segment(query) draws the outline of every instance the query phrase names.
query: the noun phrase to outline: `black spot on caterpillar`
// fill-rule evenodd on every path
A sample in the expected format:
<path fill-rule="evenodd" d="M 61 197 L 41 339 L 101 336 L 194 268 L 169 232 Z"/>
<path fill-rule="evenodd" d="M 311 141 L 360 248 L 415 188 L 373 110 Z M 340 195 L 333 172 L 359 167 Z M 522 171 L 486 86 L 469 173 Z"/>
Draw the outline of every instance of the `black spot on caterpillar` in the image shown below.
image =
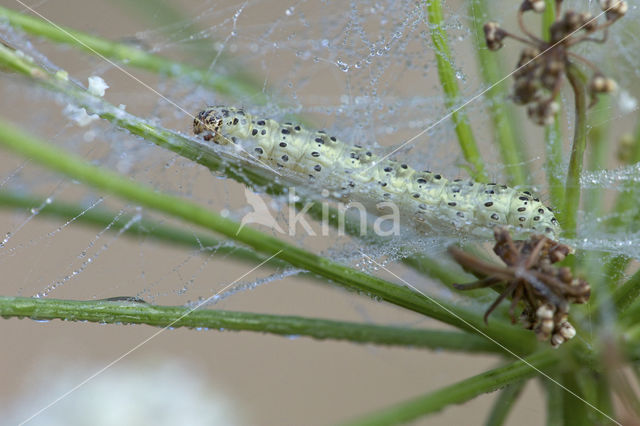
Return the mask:
<path fill-rule="evenodd" d="M 360 202 L 381 211 L 380 202 L 392 202 L 397 206 L 401 216 L 417 230 L 426 234 L 455 232 L 491 238 L 494 226 L 509 226 L 518 233 L 542 233 L 556 240 L 561 229 L 551 210 L 529 192 L 521 192 L 509 187 L 492 183 L 487 184 L 458 179 L 451 181 L 429 171 L 419 171 L 393 160 L 381 160 L 369 151 L 359 146 L 348 145 L 323 131 L 312 131 L 290 123 L 282 124 L 270 119 L 255 117 L 236 107 L 214 106 L 199 112 L 193 123 L 193 133 L 217 144 L 226 144 L 237 141 L 249 152 L 268 165 L 290 173 L 300 179 L 307 179 L 333 192 L 339 191 L 342 199 Z"/>

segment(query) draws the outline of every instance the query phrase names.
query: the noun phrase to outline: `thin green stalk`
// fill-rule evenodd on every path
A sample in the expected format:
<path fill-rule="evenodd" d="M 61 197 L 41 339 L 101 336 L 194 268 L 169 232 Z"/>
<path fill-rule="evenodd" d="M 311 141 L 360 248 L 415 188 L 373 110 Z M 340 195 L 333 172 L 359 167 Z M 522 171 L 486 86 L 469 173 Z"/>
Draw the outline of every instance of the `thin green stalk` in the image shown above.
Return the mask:
<path fill-rule="evenodd" d="M 76 223 L 108 230 L 115 232 L 124 231 L 124 236 L 136 236 L 140 235 L 175 246 L 180 245 L 191 249 L 204 251 L 213 250 L 218 255 L 232 257 L 246 262 L 259 263 L 266 259 L 251 250 L 238 246 L 231 242 L 224 242 L 214 239 L 210 235 L 190 230 L 186 231 L 177 227 L 165 225 L 155 221 L 143 218 L 133 219 L 133 215 L 122 215 L 118 221 L 114 222 L 115 212 L 97 207 L 89 209 L 78 205 L 55 201 L 49 203 L 42 199 L 4 191 L 0 191 L 0 207 L 28 209 L 37 208 L 39 216 L 54 216 Z M 268 262 L 270 266 L 284 267 L 288 265 L 277 259 L 272 259 Z"/>
<path fill-rule="evenodd" d="M 563 394 L 565 391 L 555 383 L 542 379 L 541 380 L 546 392 L 546 405 L 547 409 L 546 414 L 546 426 L 563 426 L 564 412 L 564 405 Z M 559 368 L 555 368 L 550 371 L 550 375 L 553 377 L 559 377 Z"/>
<path fill-rule="evenodd" d="M 607 262 L 604 268 L 604 275 L 608 281 L 604 284 L 609 290 L 609 294 L 617 289 L 621 279 L 624 277 L 627 268 L 631 261 L 631 258 L 625 255 L 617 255 L 610 258 Z"/>
<path fill-rule="evenodd" d="M 209 70 L 203 70 L 155 55 L 128 44 L 114 42 L 67 27 L 59 26 L 14 10 L 0 6 L 0 18 L 7 20 L 12 25 L 20 28 L 25 32 L 48 39 L 55 42 L 67 44 L 93 54 L 98 54 L 121 64 L 138 68 L 168 76 L 188 79 L 196 83 L 205 85 L 221 94 L 240 99 L 250 98 L 252 103 L 265 104 L 268 100 L 267 96 L 263 93 L 261 84 L 257 84 L 244 73 L 234 73 L 229 76 L 221 75 Z"/>
<path fill-rule="evenodd" d="M 469 378 L 414 399 L 396 405 L 361 418 L 347 424 L 352 426 L 361 425 L 371 426 L 376 425 L 386 425 L 406 423 L 424 416 L 438 411 L 452 404 L 458 404 L 469 400 L 477 396 L 529 378 L 538 374 L 537 370 L 543 370 L 555 363 L 556 359 L 553 353 L 549 351 L 543 351 L 528 357 L 525 361 L 516 361 L 503 366 Z"/>
<path fill-rule="evenodd" d="M 375 296 L 386 301 L 437 319 L 464 330 L 476 332 L 481 329 L 516 352 L 531 351 L 533 342 L 531 336 L 502 322 L 493 321 L 489 327 L 484 326 L 477 314 L 442 302 L 437 303 L 432 299 L 409 289 L 366 274 L 304 250 L 249 227 L 242 227 L 237 223 L 208 210 L 199 205 L 177 197 L 157 192 L 151 188 L 134 182 L 120 175 L 89 164 L 80 158 L 26 134 L 4 121 L 0 121 L 0 145 L 37 163 L 98 189 L 143 206 L 219 233 L 233 240 L 243 243 L 268 256 L 275 256 L 294 266 L 322 276 L 349 289 Z"/>
<path fill-rule="evenodd" d="M 610 148 L 609 141 L 609 124 L 611 120 L 611 97 L 607 95 L 600 95 L 596 107 L 591 109 L 588 119 L 588 137 L 587 141 L 589 146 L 587 169 L 593 172 L 605 170 L 607 166 L 607 156 Z M 602 297 L 602 290 L 609 292 L 608 285 L 610 278 L 602 273 L 606 267 L 606 262 L 611 257 L 595 251 L 590 251 L 581 255 L 578 268 L 584 271 L 585 276 L 591 277 L 592 291 L 591 303 L 597 303 L 598 299 Z M 604 192 L 602 188 L 585 189 L 584 198 L 584 209 L 592 217 L 601 218 L 605 213 L 603 198 Z M 599 281 L 596 277 L 602 277 Z"/>
<path fill-rule="evenodd" d="M 523 186 L 528 184 L 529 174 L 524 161 L 524 148 L 522 144 L 523 138 L 519 138 L 520 130 L 512 110 L 505 101 L 508 97 L 508 92 L 503 83 L 496 84 L 508 74 L 502 64 L 499 56 L 488 50 L 484 40 L 483 24 L 487 21 L 489 5 L 487 0 L 467 0 L 470 18 L 474 33 L 474 46 L 485 86 L 489 87 L 485 95 L 487 99 L 492 120 L 495 137 L 495 141 L 499 148 L 509 183 L 513 186 Z"/>
<path fill-rule="evenodd" d="M 563 207 L 564 202 L 564 188 L 562 176 L 563 167 L 563 142 L 561 120 L 562 114 L 559 110 L 554 119 L 554 123 L 545 127 L 546 170 L 550 198 L 551 204 L 557 208 Z M 555 13 L 556 0 L 545 0 L 545 9 L 542 16 L 542 39 L 548 42 L 551 38 L 550 29 L 556 18 Z M 561 101 L 557 103 L 561 107 Z"/>
<path fill-rule="evenodd" d="M 590 112 L 588 122 L 588 133 L 589 155 L 587 169 L 590 171 L 598 171 L 605 170 L 607 166 L 607 158 L 611 148 L 609 141 L 609 125 L 611 122 L 611 96 L 607 95 L 600 95 L 597 104 Z M 602 202 L 603 190 L 599 188 L 585 190 L 585 210 L 595 217 L 601 217 L 604 213 L 604 203 Z"/>
<path fill-rule="evenodd" d="M 457 105 L 461 97 L 448 40 L 447 34 L 443 28 L 443 16 L 441 4 L 441 0 L 425 0 L 431 37 L 434 46 L 440 83 L 445 95 L 445 105 L 451 116 L 462 152 L 465 158 L 472 166 L 471 175 L 477 181 L 486 182 L 487 178 L 484 168 L 484 164 L 476 143 L 467 115 Z"/>
<path fill-rule="evenodd" d="M 622 314 L 637 300 L 640 293 L 640 271 L 638 271 L 612 293 L 612 298 L 614 305 L 619 313 Z"/>
<path fill-rule="evenodd" d="M 491 411 L 485 425 L 488 426 L 500 426 L 505 424 L 508 416 L 512 410 L 515 403 L 521 394 L 527 382 L 528 381 L 524 380 L 523 381 L 514 383 L 500 390 L 497 398 L 494 403 Z"/>
<path fill-rule="evenodd" d="M 575 103 L 575 129 L 567 178 L 565 188 L 565 202 L 563 210 L 560 217 L 563 224 L 565 238 L 575 238 L 577 230 L 577 216 L 579 208 L 581 188 L 580 183 L 580 175 L 582 174 L 584 154 L 586 146 L 587 122 L 587 94 L 585 84 L 584 76 L 578 68 L 570 64 L 567 69 L 567 76 L 573 88 Z"/>
<path fill-rule="evenodd" d="M 445 264 L 434 259 L 421 255 L 417 255 L 407 259 L 404 263 L 413 267 L 416 271 L 424 273 L 436 279 L 446 285 L 450 286 L 455 283 L 463 283 L 475 280 L 476 278 L 472 275 L 459 271 L 452 267 L 452 264 Z"/>
<path fill-rule="evenodd" d="M 320 339 L 344 340 L 354 343 L 365 343 L 392 346 L 402 346 L 470 352 L 497 352 L 499 348 L 481 337 L 461 332 L 419 329 L 375 325 L 292 316 L 287 316 L 191 308 L 182 306 L 159 306 L 131 301 L 115 301 L 101 300 L 83 301 L 52 299 L 42 299 L 19 297 L 0 297 L 0 316 L 4 318 L 27 318 L 38 321 L 58 319 L 69 321 L 85 321 L 106 324 L 144 324 L 152 326 L 177 328 L 182 327 L 226 331 L 252 331 L 287 336 L 304 336 Z"/>
<path fill-rule="evenodd" d="M 593 410 L 584 403 L 584 402 L 568 392 L 562 392 L 563 404 L 563 413 L 564 415 L 563 424 L 567 426 L 582 426 L 593 423 L 589 421 L 588 410 Z M 580 390 L 573 372 L 565 372 L 561 374 L 561 383 L 566 388 L 577 394 L 581 399 L 586 399 Z"/>

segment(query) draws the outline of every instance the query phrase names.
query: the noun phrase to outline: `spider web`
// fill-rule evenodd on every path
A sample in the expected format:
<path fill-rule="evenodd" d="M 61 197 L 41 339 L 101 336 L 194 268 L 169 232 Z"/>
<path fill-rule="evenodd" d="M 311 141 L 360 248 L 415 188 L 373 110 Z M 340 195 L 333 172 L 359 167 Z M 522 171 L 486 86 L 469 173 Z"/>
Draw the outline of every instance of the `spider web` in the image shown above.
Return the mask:
<path fill-rule="evenodd" d="M 437 74 L 436 61 L 423 4 L 412 1 L 284 2 L 257 0 L 242 2 L 119 2 L 111 6 L 80 3 L 76 7 L 89 21 L 75 21 L 72 15 L 56 14 L 53 2 L 45 2 L 37 9 L 53 21 L 119 41 L 223 75 L 249 74 L 268 102 L 258 102 L 259 96 L 228 98 L 188 79 L 169 79 L 138 70 L 136 76 L 194 115 L 205 105 L 240 106 L 254 114 L 283 121 L 302 116 L 309 126 L 326 129 L 348 142 L 363 145 L 383 155 L 447 114 Z M 136 296 L 157 304 L 189 304 L 206 298 L 250 268 L 233 258 L 234 243 L 200 244 L 201 230 L 189 228 L 176 221 L 93 191 L 18 158 L 9 156 L 2 161 L 0 190 L 40 197 L 33 207 L 2 212 L 4 238 L 0 252 L 2 269 L 12 274 L 3 294 L 80 299 L 97 299 L 116 296 Z M 249 212 L 243 186 L 129 134 L 100 119 L 81 127 L 67 109 L 67 101 L 5 74 L 0 88 L 3 114 L 22 127 L 105 168 L 110 168 L 155 188 L 189 199 L 239 221 Z M 64 70 L 84 85 L 88 76 L 101 76 L 109 86 L 105 99 L 161 126 L 189 134 L 192 119 L 97 57 L 28 36 L 2 22 L 2 38 L 50 68 Z M 610 105 L 610 170 L 585 172 L 583 182 L 590 189 L 606 189 L 605 204 L 624 191 L 626 182 L 640 179 L 636 168 L 620 166 L 614 158 L 614 142 L 633 129 L 638 91 L 638 36 L 632 23 L 640 17 L 635 4 L 622 24 L 611 31 L 611 47 L 580 52 L 595 62 L 620 64 L 604 71 L 618 82 L 622 90 Z M 299 231 L 291 238 L 261 226 L 257 227 L 335 260 L 378 274 L 374 266 L 363 261 L 360 249 L 406 277 L 427 293 L 468 305 L 481 312 L 485 306 L 430 282 L 401 267 L 397 261 L 412 251 L 441 257 L 451 238 L 389 239 L 382 244 L 343 236 L 314 237 Z M 258 271 L 214 300 L 215 307 L 326 317 L 326 305 L 298 309 L 268 293 L 272 287 L 285 286 L 281 294 L 294 300 L 309 296 L 293 285 L 306 279 L 295 269 Z M 450 178 L 467 176 L 451 121 L 445 120 L 395 155 L 417 169 L 432 169 Z M 473 50 L 473 36 L 465 3 L 445 2 L 445 27 L 452 46 L 462 103 L 488 88 L 481 80 Z M 580 248 L 638 258 L 640 232 L 611 234 L 601 232 L 602 216 L 586 211 L 581 213 L 580 238 L 570 242 Z M 481 97 L 466 107 L 492 181 L 505 182 L 505 172 L 494 143 L 485 100 Z M 547 200 L 544 166 L 543 130 L 528 124 L 519 110 L 527 140 L 527 162 L 536 191 Z M 146 221 L 181 228 L 192 234 L 196 244 L 189 248 L 161 244 L 144 233 Z M 350 295 L 346 307 L 336 316 L 376 322 L 391 314 L 383 308 L 370 306 Z M 40 213 L 51 203 L 73 203 L 82 207 L 75 216 L 63 220 Z M 261 195 L 280 225 L 287 227 L 286 199 Z M 83 216 L 96 211 L 112 212 L 111 221 L 98 229 L 82 226 Z M 517 4 L 493 10 L 490 18 L 515 28 L 514 18 Z M 117 30 L 100 25 L 101 13 L 118 20 Z M 391 321 L 412 325 L 417 319 L 396 314 Z M 567 1 L 567 8 L 582 9 L 583 2 Z M 347 295 L 334 291 L 326 300 L 339 300 Z M 508 47 L 503 57 L 516 58 L 515 48 Z M 569 118 L 564 134 L 572 133 L 573 120 Z M 320 234 L 320 224 L 308 218 L 312 228 Z M 570 93 L 564 94 L 565 105 L 571 105 Z M 565 146 L 566 167 L 569 147 Z"/>

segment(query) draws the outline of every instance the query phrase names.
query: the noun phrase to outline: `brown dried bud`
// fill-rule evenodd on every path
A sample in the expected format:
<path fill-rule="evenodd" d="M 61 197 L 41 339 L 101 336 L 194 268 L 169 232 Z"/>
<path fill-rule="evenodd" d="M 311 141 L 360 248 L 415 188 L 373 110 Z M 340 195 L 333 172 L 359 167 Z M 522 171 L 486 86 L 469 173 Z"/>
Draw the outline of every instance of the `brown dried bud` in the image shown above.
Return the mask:
<path fill-rule="evenodd" d="M 600 0 L 601 9 L 606 12 L 605 13 L 607 20 L 616 20 L 620 18 L 625 15 L 628 10 L 628 5 L 626 1 L 616 0 Z"/>
<path fill-rule="evenodd" d="M 559 334 L 555 333 L 557 334 L 553 334 L 550 341 L 552 347 L 554 348 L 558 348 L 565 340 L 563 336 Z"/>
<path fill-rule="evenodd" d="M 549 125 L 553 123 L 555 115 L 560 109 L 559 105 L 555 101 L 551 100 L 545 100 L 539 102 L 535 104 L 530 105 L 527 110 L 528 115 L 536 124 L 543 125 Z"/>
<path fill-rule="evenodd" d="M 570 33 L 576 31 L 583 23 L 580 16 L 577 12 L 571 10 L 566 12 L 563 18 L 565 32 Z"/>
<path fill-rule="evenodd" d="M 572 303 L 582 304 L 587 302 L 590 297 L 590 285 L 585 280 L 581 279 L 576 279 L 572 281 L 571 285 L 574 289 L 573 291 L 575 294 L 567 297 L 567 300 Z"/>
<path fill-rule="evenodd" d="M 591 13 L 586 12 L 580 14 L 581 25 L 586 32 L 590 33 L 594 32 L 597 28 L 597 20 L 593 18 L 593 17 Z"/>
<path fill-rule="evenodd" d="M 590 90 L 594 93 L 611 93 L 617 90 L 617 85 L 615 81 L 600 74 L 596 74 L 592 79 L 590 85 Z"/>
<path fill-rule="evenodd" d="M 498 23 L 494 22 L 487 22 L 483 27 L 485 38 L 486 43 L 489 49 L 493 51 L 499 50 L 503 45 L 503 41 L 507 34 L 504 30 L 501 29 Z"/>
<path fill-rule="evenodd" d="M 532 10 L 537 13 L 542 13 L 545 9 L 545 1 L 543 0 L 524 0 L 522 4 L 520 9 L 523 13 L 527 11 Z"/>
<path fill-rule="evenodd" d="M 558 244 L 550 251 L 549 256 L 551 263 L 561 262 L 566 256 L 572 252 L 571 247 L 563 244 Z"/>
<path fill-rule="evenodd" d="M 529 66 L 537 65 L 536 61 L 540 56 L 541 53 L 539 49 L 532 47 L 528 47 L 522 50 L 521 55 L 518 62 L 518 68 Z"/>
<path fill-rule="evenodd" d="M 534 80 L 530 79 L 525 76 L 520 79 L 516 80 L 514 87 L 513 99 L 514 103 L 522 105 L 527 104 L 531 102 L 536 98 L 539 88 L 538 83 Z"/>
<path fill-rule="evenodd" d="M 567 284 L 571 284 L 573 280 L 573 275 L 570 268 L 568 267 L 560 267 L 558 271 L 558 277 L 562 282 Z"/>
<path fill-rule="evenodd" d="M 559 326 L 559 333 L 565 340 L 569 340 L 576 336 L 576 331 L 574 327 L 567 321 L 563 321 Z"/>

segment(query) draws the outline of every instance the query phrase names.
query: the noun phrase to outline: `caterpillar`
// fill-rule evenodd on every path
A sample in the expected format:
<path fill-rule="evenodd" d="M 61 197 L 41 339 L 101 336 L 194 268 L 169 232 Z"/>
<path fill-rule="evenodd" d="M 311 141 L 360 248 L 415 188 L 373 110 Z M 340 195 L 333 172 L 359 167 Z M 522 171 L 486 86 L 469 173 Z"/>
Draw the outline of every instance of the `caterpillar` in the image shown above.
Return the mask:
<path fill-rule="evenodd" d="M 528 191 L 522 192 L 504 185 L 457 179 L 451 181 L 436 172 L 416 170 L 406 164 L 390 159 L 382 159 L 360 145 L 348 145 L 321 130 L 313 131 L 293 123 L 281 123 L 270 119 L 255 117 L 238 107 L 214 106 L 201 110 L 193 120 L 193 133 L 217 144 L 237 143 L 258 160 L 295 178 L 317 184 L 347 200 L 360 202 L 380 212 L 386 208 L 387 202 L 394 204 L 405 221 L 424 234 L 453 233 L 491 238 L 494 226 L 506 226 L 521 234 L 541 233 L 556 239 L 562 229 L 550 209 Z"/>

